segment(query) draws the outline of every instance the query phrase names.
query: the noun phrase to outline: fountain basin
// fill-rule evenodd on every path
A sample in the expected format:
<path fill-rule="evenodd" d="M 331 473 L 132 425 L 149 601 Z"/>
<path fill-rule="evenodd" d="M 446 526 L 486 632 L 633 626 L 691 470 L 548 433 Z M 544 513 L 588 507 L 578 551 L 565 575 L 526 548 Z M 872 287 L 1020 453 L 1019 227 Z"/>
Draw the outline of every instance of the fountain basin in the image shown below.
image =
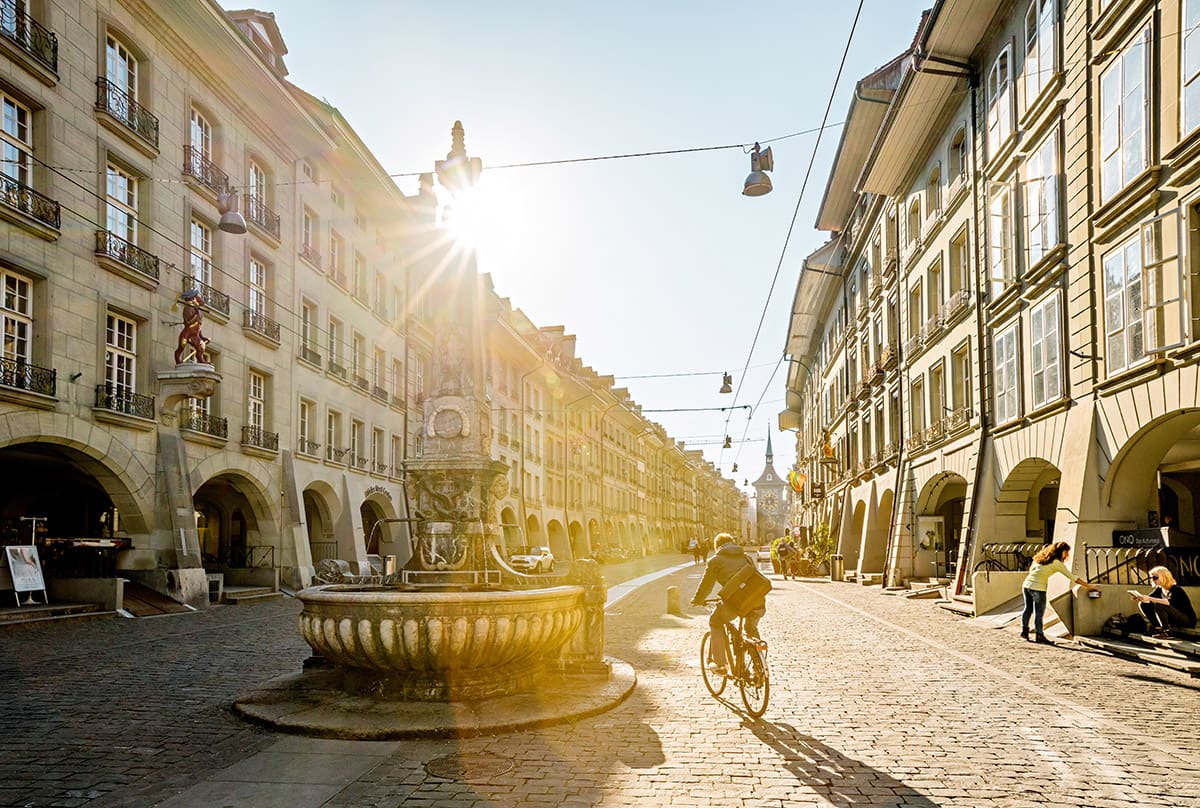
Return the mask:
<path fill-rule="evenodd" d="M 435 701 L 477 700 L 533 690 L 547 665 L 581 626 L 584 616 L 584 587 L 562 586 L 533 590 L 432 591 L 332 583 L 303 590 L 296 597 L 305 605 L 299 619 L 299 632 L 316 653 L 341 670 L 346 692 L 390 700 Z"/>

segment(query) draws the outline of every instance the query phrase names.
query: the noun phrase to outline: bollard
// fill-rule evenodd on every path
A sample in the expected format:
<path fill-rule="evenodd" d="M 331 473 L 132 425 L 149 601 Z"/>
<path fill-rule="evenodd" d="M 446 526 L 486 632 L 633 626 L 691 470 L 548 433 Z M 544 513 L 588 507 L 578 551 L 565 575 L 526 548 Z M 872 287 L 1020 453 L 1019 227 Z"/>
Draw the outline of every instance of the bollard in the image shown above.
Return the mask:
<path fill-rule="evenodd" d="M 674 615 L 682 615 L 679 587 L 675 586 L 669 586 L 666 591 L 667 599 L 667 613 Z"/>

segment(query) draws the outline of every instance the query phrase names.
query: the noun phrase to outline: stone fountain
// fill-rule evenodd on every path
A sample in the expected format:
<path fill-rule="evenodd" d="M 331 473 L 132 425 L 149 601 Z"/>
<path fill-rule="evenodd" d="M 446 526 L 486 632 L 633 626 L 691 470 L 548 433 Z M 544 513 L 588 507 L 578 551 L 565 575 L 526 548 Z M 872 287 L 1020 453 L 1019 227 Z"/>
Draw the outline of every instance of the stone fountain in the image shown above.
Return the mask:
<path fill-rule="evenodd" d="M 495 503 L 507 494 L 507 465 L 491 458 L 491 415 L 483 384 L 485 315 L 483 290 L 471 255 L 457 262 L 442 259 L 433 310 L 434 355 L 422 409 L 423 455 L 406 463 L 407 492 L 412 516 L 412 557 L 400 573 L 369 583 L 326 567 L 325 583 L 301 591 L 300 632 L 313 651 L 303 673 L 277 681 L 238 700 L 234 707 L 243 715 L 281 729 L 344 737 L 384 737 L 493 731 L 578 717 L 612 707 L 630 692 L 636 680 L 628 664 L 603 657 L 604 583 L 593 560 L 572 562 L 571 572 L 546 585 L 544 576 L 528 576 L 510 569 L 495 548 L 501 535 Z M 466 175 L 478 176 L 478 162 L 466 159 L 461 126 L 456 121 L 451 152 L 438 165 L 439 179 L 453 190 Z M 544 698 L 549 686 L 556 698 Z"/>

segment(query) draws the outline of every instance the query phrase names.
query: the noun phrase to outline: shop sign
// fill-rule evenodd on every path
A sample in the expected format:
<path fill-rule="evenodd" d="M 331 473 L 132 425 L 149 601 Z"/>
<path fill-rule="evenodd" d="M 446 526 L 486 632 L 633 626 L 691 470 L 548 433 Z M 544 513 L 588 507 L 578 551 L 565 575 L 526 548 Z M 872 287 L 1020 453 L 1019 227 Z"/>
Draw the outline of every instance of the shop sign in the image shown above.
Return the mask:
<path fill-rule="evenodd" d="M 1112 536 L 1112 547 L 1143 548 L 1160 548 L 1165 546 L 1162 530 L 1158 528 L 1135 530 L 1114 530 Z"/>
<path fill-rule="evenodd" d="M 36 546 L 31 545 L 5 546 L 5 552 L 14 592 L 24 592 L 43 591 L 45 586 Z"/>
<path fill-rule="evenodd" d="M 824 484 L 815 482 L 811 484 L 811 496 L 815 499 L 823 498 L 825 494 Z"/>

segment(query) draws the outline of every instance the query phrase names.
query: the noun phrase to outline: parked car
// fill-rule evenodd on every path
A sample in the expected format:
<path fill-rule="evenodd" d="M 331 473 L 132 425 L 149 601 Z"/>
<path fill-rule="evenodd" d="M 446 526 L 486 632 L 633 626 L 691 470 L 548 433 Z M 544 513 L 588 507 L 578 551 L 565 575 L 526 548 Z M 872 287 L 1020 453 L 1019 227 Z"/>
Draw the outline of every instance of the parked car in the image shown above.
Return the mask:
<path fill-rule="evenodd" d="M 553 571 L 555 562 L 554 556 L 548 546 L 535 546 L 531 547 L 523 546 L 510 555 L 509 562 L 513 569 L 524 572 L 531 572 L 536 574 Z"/>
<path fill-rule="evenodd" d="M 771 545 L 760 545 L 755 552 L 755 557 L 758 564 L 765 564 L 769 566 L 771 565 L 772 556 Z"/>

